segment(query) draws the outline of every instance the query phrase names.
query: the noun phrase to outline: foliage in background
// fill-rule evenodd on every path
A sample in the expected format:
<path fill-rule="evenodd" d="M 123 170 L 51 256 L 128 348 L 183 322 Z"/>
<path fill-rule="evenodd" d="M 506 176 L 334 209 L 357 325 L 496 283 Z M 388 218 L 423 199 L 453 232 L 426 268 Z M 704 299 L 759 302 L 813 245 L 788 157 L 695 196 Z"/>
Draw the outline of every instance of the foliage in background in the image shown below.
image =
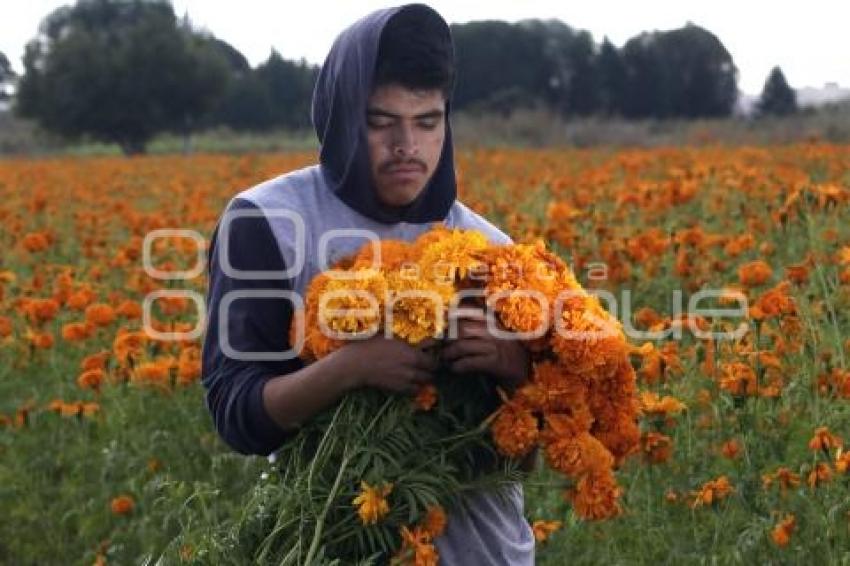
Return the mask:
<path fill-rule="evenodd" d="M 762 115 L 776 115 L 783 116 L 793 114 L 798 110 L 797 106 L 796 93 L 789 85 L 782 71 L 779 67 L 774 67 L 771 71 L 766 81 L 757 104 L 757 111 Z"/>

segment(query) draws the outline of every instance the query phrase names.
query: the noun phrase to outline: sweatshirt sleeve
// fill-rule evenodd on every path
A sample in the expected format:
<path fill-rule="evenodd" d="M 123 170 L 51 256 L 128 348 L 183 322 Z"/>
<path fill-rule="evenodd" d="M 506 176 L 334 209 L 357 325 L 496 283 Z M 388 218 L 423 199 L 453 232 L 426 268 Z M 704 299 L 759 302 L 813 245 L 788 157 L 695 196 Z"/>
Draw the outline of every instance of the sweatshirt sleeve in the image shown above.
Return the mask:
<path fill-rule="evenodd" d="M 257 206 L 247 200 L 236 198 L 230 204 L 213 232 L 208 252 L 207 328 L 202 351 L 202 382 L 206 392 L 206 403 L 219 434 L 228 445 L 242 454 L 269 455 L 285 442 L 288 433 L 279 427 L 266 411 L 262 398 L 264 384 L 273 377 L 293 372 L 304 366 L 298 358 L 287 360 L 246 360 L 252 353 L 281 353 L 290 350 L 288 335 L 293 309 L 291 302 L 284 298 L 238 297 L 253 291 L 292 291 L 291 281 L 286 279 L 254 279 L 226 273 L 222 265 L 221 225 L 233 211 L 247 211 L 248 216 L 231 219 L 226 234 L 228 259 L 233 271 L 273 271 L 281 273 L 286 269 L 283 257 L 268 221 Z M 220 312 L 222 304 L 232 300 L 225 312 Z"/>

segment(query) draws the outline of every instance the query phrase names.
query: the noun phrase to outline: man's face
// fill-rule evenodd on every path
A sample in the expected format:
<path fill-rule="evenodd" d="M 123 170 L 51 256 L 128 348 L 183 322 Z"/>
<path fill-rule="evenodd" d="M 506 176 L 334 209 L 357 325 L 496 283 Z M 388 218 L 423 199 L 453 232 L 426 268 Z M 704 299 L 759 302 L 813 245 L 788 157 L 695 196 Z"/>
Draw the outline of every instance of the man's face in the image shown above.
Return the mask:
<path fill-rule="evenodd" d="M 412 90 L 399 85 L 392 84 L 376 87 L 369 98 L 367 109 L 367 136 L 372 176 L 379 200 L 390 206 L 403 206 L 412 202 L 421 193 L 437 167 L 440 158 L 445 136 L 445 98 L 441 90 Z"/>

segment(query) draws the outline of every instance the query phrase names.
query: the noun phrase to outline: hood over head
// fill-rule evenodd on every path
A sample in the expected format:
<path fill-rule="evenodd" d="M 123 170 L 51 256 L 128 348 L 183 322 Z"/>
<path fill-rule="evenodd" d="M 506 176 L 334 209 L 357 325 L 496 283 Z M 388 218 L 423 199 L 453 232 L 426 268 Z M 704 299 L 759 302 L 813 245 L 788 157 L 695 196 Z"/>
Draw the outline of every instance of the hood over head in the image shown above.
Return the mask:
<path fill-rule="evenodd" d="M 453 55 L 450 30 L 444 19 L 433 9 L 423 4 L 409 4 L 402 6 L 375 11 L 353 24 L 337 37 L 320 71 L 314 90 L 312 104 L 312 121 L 321 145 L 320 162 L 323 174 L 334 192 L 349 206 L 369 218 L 384 223 L 424 223 L 444 220 L 456 197 L 456 186 L 451 129 L 449 123 L 450 99 L 446 103 L 446 131 L 441 157 L 427 185 L 413 202 L 403 207 L 388 207 L 380 201 L 373 186 L 366 134 L 366 109 L 372 86 L 382 31 L 392 18 L 403 11 L 415 10 L 415 17 L 423 22 L 422 33 L 436 34 Z"/>

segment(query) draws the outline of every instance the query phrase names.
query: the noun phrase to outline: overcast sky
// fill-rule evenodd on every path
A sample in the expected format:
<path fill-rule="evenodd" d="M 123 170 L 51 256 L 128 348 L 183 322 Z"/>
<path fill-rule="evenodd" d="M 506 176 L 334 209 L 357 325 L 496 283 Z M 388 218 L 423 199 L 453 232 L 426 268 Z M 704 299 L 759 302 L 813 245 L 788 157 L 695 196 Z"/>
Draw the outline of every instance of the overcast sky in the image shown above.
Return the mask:
<path fill-rule="evenodd" d="M 760 2 L 749 0 L 620 0 L 551 1 L 543 0 L 433 0 L 429 3 L 450 22 L 492 19 L 511 21 L 528 18 L 558 18 L 573 27 L 589 30 L 598 43 L 607 35 L 618 47 L 640 31 L 665 30 L 679 27 L 690 21 L 715 33 L 729 50 L 739 70 L 739 87 L 750 95 L 759 93 L 770 68 L 780 64 L 791 85 L 821 87 L 828 81 L 850 87 L 850 0 L 813 0 L 789 2 Z M 286 58 L 321 63 L 337 33 L 367 12 L 395 3 L 369 0 L 330 1 L 326 0 L 171 0 L 179 16 L 187 10 L 192 21 L 239 49 L 254 65 L 264 60 L 273 46 Z M 0 9 L 0 48 L 20 72 L 24 44 L 36 34 L 40 20 L 56 7 L 70 3 L 56 0 L 4 0 Z"/>

